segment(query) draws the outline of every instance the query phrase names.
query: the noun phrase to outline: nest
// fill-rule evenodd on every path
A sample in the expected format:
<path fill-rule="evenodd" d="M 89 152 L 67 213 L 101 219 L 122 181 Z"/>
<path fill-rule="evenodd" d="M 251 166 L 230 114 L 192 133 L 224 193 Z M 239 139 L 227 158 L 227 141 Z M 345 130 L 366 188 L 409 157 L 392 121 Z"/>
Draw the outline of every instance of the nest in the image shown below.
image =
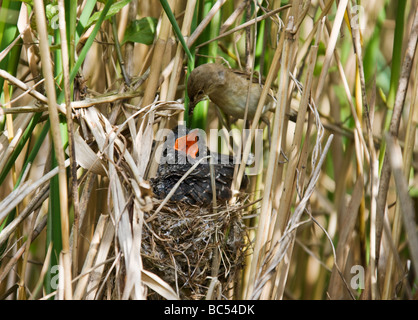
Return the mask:
<path fill-rule="evenodd" d="M 245 252 L 245 227 L 242 221 L 240 205 L 218 207 L 215 212 L 212 208 L 205 208 L 178 203 L 169 203 L 154 217 L 152 211 L 145 215 L 145 220 L 151 218 L 143 229 L 142 248 L 142 255 L 144 268 L 158 275 L 178 292 L 181 299 L 201 299 L 206 296 L 212 279 L 218 279 L 216 297 L 231 298 L 234 287 L 237 283 L 240 272 L 244 264 Z M 158 298 L 155 293 L 150 293 L 149 298 Z M 157 204 L 159 200 L 153 199 Z"/>

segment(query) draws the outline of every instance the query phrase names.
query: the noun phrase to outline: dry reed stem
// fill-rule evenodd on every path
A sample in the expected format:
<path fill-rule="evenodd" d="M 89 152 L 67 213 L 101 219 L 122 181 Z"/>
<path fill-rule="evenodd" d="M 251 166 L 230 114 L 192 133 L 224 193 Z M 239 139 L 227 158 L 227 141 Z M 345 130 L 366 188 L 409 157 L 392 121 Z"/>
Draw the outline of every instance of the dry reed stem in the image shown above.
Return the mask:
<path fill-rule="evenodd" d="M 132 218 L 132 234 L 133 232 L 132 245 L 130 255 L 129 267 L 126 272 L 126 280 L 125 287 L 123 292 L 122 299 L 126 300 L 130 298 L 144 300 L 146 299 L 146 288 L 142 280 L 143 270 L 144 272 L 141 254 L 142 244 L 142 232 L 144 220 L 144 214 L 141 208 L 142 207 L 138 200 L 143 196 L 139 186 L 133 180 L 132 183 L 134 194 L 134 200 Z"/>
<path fill-rule="evenodd" d="M 52 250 L 52 242 L 50 242 L 45 257 L 40 274 L 40 275 L 33 291 L 30 297 L 29 296 L 29 300 L 34 300 L 34 299 L 42 287 L 44 278 L 47 271 L 50 263 L 50 259 Z"/>
<path fill-rule="evenodd" d="M 169 87 L 167 95 L 167 100 L 169 101 L 174 100 L 177 90 L 178 84 L 180 79 L 183 62 L 184 54 L 184 50 L 182 47 L 181 43 L 177 43 L 177 50 L 174 59 L 173 72 L 172 70 Z M 186 41 L 190 33 L 191 26 L 194 12 L 197 0 L 193 0 L 191 1 L 187 1 L 183 23 L 181 30 L 183 36 Z M 183 114 L 179 114 L 179 119 L 182 119 Z"/>
<path fill-rule="evenodd" d="M 156 41 L 150 69 L 150 74 L 147 83 L 146 90 L 145 90 L 141 105 L 144 106 L 151 104 L 154 100 L 159 81 L 160 74 L 161 68 L 161 63 L 164 52 L 166 48 L 167 40 L 169 39 L 170 29 L 170 23 L 166 14 L 164 13 L 162 17 L 160 32 Z M 173 9 L 174 0 L 169 0 L 169 6 Z"/>
<path fill-rule="evenodd" d="M 125 46 L 125 56 L 126 70 L 128 77 L 132 77 L 134 73 L 134 69 L 135 63 L 134 55 L 135 43 L 127 42 Z M 124 26 L 123 33 L 125 32 L 126 25 L 131 22 L 135 20 L 138 12 L 138 0 L 132 0 L 126 8 L 128 12 L 127 17 L 125 13 L 123 13 L 123 17 L 120 21 L 120 26 Z M 122 41 L 122 32 L 120 28 L 120 32 L 118 36 L 120 41 Z"/>
<path fill-rule="evenodd" d="M 31 185 L 29 181 L 21 185 L 16 189 L 7 197 L 0 203 L 0 221 L 6 217 L 10 211 L 20 203 L 23 199 L 41 186 L 45 183 L 49 181 L 53 176 L 57 175 L 59 171 L 58 166 L 50 171 L 41 178 L 32 184 Z M 66 160 L 64 164 L 65 167 L 69 166 L 69 160 Z"/>
<path fill-rule="evenodd" d="M 19 88 L 25 91 L 28 91 L 28 93 L 44 104 L 48 105 L 48 100 L 46 96 L 43 95 L 37 91 L 33 88 L 27 85 L 23 82 L 9 73 L 4 70 L 0 70 L 0 77 L 1 77 L 17 86 Z M 66 113 L 65 108 L 61 107 L 62 106 L 57 106 L 58 110 L 64 114 Z"/>
<path fill-rule="evenodd" d="M 362 129 L 360 121 L 357 115 L 356 109 L 352 99 L 351 91 L 344 70 L 339 54 L 337 50 L 333 50 L 333 52 L 338 69 L 342 82 L 346 95 L 347 101 L 350 107 L 351 112 L 354 119 L 355 127 L 357 133 L 357 137 L 360 141 L 364 149 L 367 151 L 368 149 L 362 133 Z M 329 20 L 325 20 L 325 25 L 327 29 L 329 34 L 332 34 L 333 27 L 331 27 Z M 318 98 L 314 100 L 318 101 L 319 96 L 320 98 L 321 91 L 319 91 L 317 86 L 316 98 Z M 366 161 L 369 162 L 369 154 L 370 153 L 366 152 Z M 327 6 L 324 10 L 331 8 Z M 333 0 L 328 3 L 332 4 Z M 361 158 L 359 153 L 358 157 Z M 357 152 L 360 149 L 356 149 Z M 355 146 L 358 148 L 360 147 Z"/>
<path fill-rule="evenodd" d="M 6 114 L 6 122 L 7 132 L 9 143 L 13 140 L 14 136 L 14 130 L 13 119 L 11 115 L 10 114 Z M 6 110 L 11 108 L 9 89 L 8 81 L 6 80 L 4 81 L 3 90 L 4 94 L 5 106 Z"/>
<path fill-rule="evenodd" d="M 9 274 L 12 269 L 21 257 L 24 252 L 25 252 L 26 248 L 25 243 L 23 243 L 21 247 L 15 251 L 13 256 L 7 264 L 3 266 L 3 264 L 0 270 L 0 282 L 3 282 L 4 280 Z M 31 237 L 30 241 L 32 241 L 38 236 L 45 226 L 46 224 L 46 216 L 44 219 L 40 221 L 34 230 L 32 234 L 32 239 Z M 29 239 L 25 240 L 29 241 Z M 7 254 L 7 252 L 4 253 Z"/>
<path fill-rule="evenodd" d="M 248 285 L 248 290 L 246 294 L 247 298 L 252 296 L 255 283 L 256 270 L 258 270 L 263 259 L 263 254 L 264 247 L 267 242 L 266 236 L 267 225 L 270 215 L 271 205 L 269 208 L 270 200 L 270 194 L 272 186 L 272 179 L 274 176 L 274 169 L 277 162 L 277 158 L 280 153 L 281 139 L 281 129 L 284 121 L 286 101 L 289 81 L 290 53 L 291 55 L 290 44 L 293 34 L 293 26 L 294 28 L 293 16 L 290 16 L 283 36 L 284 40 L 279 87 L 277 95 L 277 100 L 272 137 L 272 142 L 266 175 L 267 178 L 265 182 L 263 201 L 262 200 L 260 218 L 251 266 L 250 278 Z M 266 83 L 261 96 L 253 122 L 257 123 L 259 119 L 266 94 L 263 96 L 265 89 L 269 86 L 267 77 Z M 243 162 L 245 163 L 248 152 L 248 142 L 244 149 Z M 237 181 L 242 177 L 243 166 L 241 165 Z M 251 130 L 249 142 L 251 139 L 253 130 Z M 273 67 L 270 71 L 275 70 Z M 257 126 L 253 125 L 252 129 Z"/>
<path fill-rule="evenodd" d="M 292 28 L 288 27 L 285 31 L 285 39 L 282 64 L 279 82 L 279 89 L 276 97 L 277 103 L 277 110 L 280 110 L 280 118 L 275 118 L 274 126 L 279 126 L 279 140 L 275 150 L 272 151 L 276 153 L 277 159 L 273 159 L 273 176 L 271 188 L 268 210 L 271 222 L 267 238 L 269 242 L 267 242 L 262 254 L 267 255 L 272 249 L 271 245 L 279 235 L 281 235 L 288 220 L 290 212 L 290 204 L 292 201 L 292 195 L 295 189 L 293 179 L 294 171 L 296 164 L 296 156 L 297 148 L 293 149 L 287 150 L 285 135 L 288 129 L 288 121 L 285 121 L 285 115 L 290 104 L 290 93 L 296 83 L 290 82 L 290 78 L 294 78 L 291 73 L 295 68 L 295 60 L 293 58 L 298 49 L 297 44 L 294 40 L 298 38 L 299 32 L 297 27 L 300 19 L 304 20 L 304 16 L 299 16 L 300 1 L 296 1 L 292 5 L 289 15 L 289 21 L 292 17 L 296 18 L 292 21 Z M 260 299 L 278 299 L 274 297 L 281 297 L 287 277 L 288 263 L 287 257 L 277 268 L 275 275 L 265 283 Z M 281 166 L 276 165 L 280 162 L 278 156 L 281 150 L 289 151 L 288 164 L 286 170 Z M 292 244 L 286 254 L 289 258 L 292 254 Z M 273 158 L 269 158 L 269 166 L 272 159 Z M 284 181 L 282 180 L 285 174 Z"/>
<path fill-rule="evenodd" d="M 37 219 L 40 210 L 38 209 L 36 213 L 34 215 L 30 224 L 30 228 L 27 236 L 27 240 L 25 243 L 25 250 L 23 260 L 21 263 L 19 276 L 20 278 L 18 283 L 19 287 L 18 292 L 18 298 L 24 300 L 28 299 L 27 298 L 25 284 L 26 280 L 25 277 L 28 267 L 28 261 L 30 252 L 30 248 L 32 240 L 32 236 L 35 231 L 34 229 Z M 18 236 L 23 233 L 22 232 L 23 228 L 19 229 L 18 230 L 17 234 Z M 17 212 L 19 212 L 17 207 Z M 19 268 L 19 263 L 18 265 L 18 270 Z"/>
<path fill-rule="evenodd" d="M 48 107 L 37 107 L 27 106 L 24 106 L 20 107 L 15 107 L 11 108 L 1 109 L 0 114 L 2 113 L 5 114 L 15 114 L 28 113 L 43 112 L 48 110 Z"/>
<path fill-rule="evenodd" d="M 250 26 L 268 18 L 271 16 L 291 7 L 292 5 L 289 4 L 274 10 L 259 17 L 257 17 L 230 30 L 223 33 L 218 36 L 211 39 L 195 47 L 198 48 L 204 46 L 212 42 L 220 39 L 234 33 L 238 31 L 246 28 Z M 190 38 L 190 45 L 195 42 L 191 40 L 197 40 L 193 37 L 194 33 Z M 208 23 L 210 22 L 209 20 Z"/>
<path fill-rule="evenodd" d="M 320 118 L 317 112 L 310 104 L 313 76 L 314 66 L 316 62 L 317 51 L 320 38 L 321 26 L 318 30 L 314 45 L 312 46 L 308 61 L 308 67 L 304 89 L 298 87 L 302 92 L 302 96 L 300 102 L 292 144 L 290 148 L 289 162 L 287 167 L 284 181 L 282 186 L 290 186 L 295 185 L 295 188 L 291 187 L 287 187 L 282 191 L 280 187 L 280 204 L 278 210 L 278 218 L 274 227 L 273 234 L 281 233 L 284 227 L 283 224 L 287 222 L 290 211 L 291 203 L 295 195 L 297 186 L 296 183 L 298 172 L 296 169 L 302 158 L 300 158 L 303 154 L 298 157 L 299 149 L 302 142 L 302 137 L 304 128 L 305 116 L 309 105 L 316 118 Z M 280 282 L 278 291 L 271 297 L 282 297 L 288 273 L 289 263 L 286 263 L 286 272 L 281 272 L 277 275 Z M 318 135 L 317 142 L 322 138 L 322 130 L 318 127 Z M 291 252 L 288 252 L 289 260 L 291 256 Z M 296 79 L 292 77 L 296 83 Z"/>
<path fill-rule="evenodd" d="M 3 245 L 7 241 L 10 236 L 15 230 L 19 224 L 23 222 L 27 217 L 43 203 L 48 195 L 49 185 L 45 184 L 38 192 L 36 196 L 33 198 L 31 200 L 27 205 L 20 213 L 17 217 L 4 228 L 0 234 L 0 245 Z"/>
<path fill-rule="evenodd" d="M 231 188 L 234 191 L 238 190 L 238 187 L 241 183 L 244 173 L 245 169 L 245 165 L 248 159 L 251 147 L 252 141 L 255 135 L 255 131 L 258 127 L 258 123 L 260 120 L 263 108 L 265 104 L 266 98 L 269 93 L 270 87 L 273 81 L 277 74 L 280 67 L 280 58 L 282 51 L 284 41 L 285 37 L 282 36 L 279 43 L 274 55 L 270 69 L 263 87 L 263 90 L 260 96 L 260 99 L 258 103 L 256 112 L 253 119 L 253 124 L 251 127 L 250 134 L 247 140 L 243 150 L 242 160 L 237 175 L 233 181 Z"/>
<path fill-rule="evenodd" d="M 169 37 L 170 31 L 170 23 L 167 15 L 163 13 L 161 24 L 160 32 L 156 41 L 150 69 L 150 75 L 148 81 L 147 86 L 142 102 L 142 107 L 150 104 L 153 102 L 158 85 L 159 80 L 160 76 L 160 72 L 162 69 L 161 61 L 163 56 L 166 49 L 166 44 Z M 151 163 L 146 177 L 150 178 L 154 177 L 157 171 L 158 165 L 156 159 L 159 159 L 159 154 L 152 153 L 154 154 L 151 157 Z M 160 130 L 165 128 L 166 122 L 164 118 L 159 126 Z M 174 8 L 174 0 L 168 2 L 170 8 Z M 161 136 L 157 137 L 157 141 L 161 141 Z M 159 146 L 160 142 L 158 142 L 157 147 Z"/>
<path fill-rule="evenodd" d="M 242 1 L 229 17 L 225 20 L 221 27 L 219 31 L 219 34 L 223 34 L 236 20 L 242 13 L 246 5 L 246 1 Z"/>
<path fill-rule="evenodd" d="M 403 172 L 406 178 L 408 178 L 411 167 L 415 142 L 415 133 L 418 122 L 418 81 L 415 81 L 412 93 L 412 99 L 408 117 L 407 130 L 405 140 L 405 147 L 403 153 Z M 399 260 L 399 256 L 395 255 L 396 249 L 389 255 L 386 271 L 382 297 L 385 299 L 390 297 L 391 286 L 391 282 L 394 272 L 393 268 L 396 268 L 394 260 L 395 259 Z M 390 241 L 396 248 L 398 245 L 402 227 L 400 206 L 396 205 L 393 221 L 392 236 L 392 241 Z M 415 74 L 418 74 L 418 63 L 415 58 Z M 401 271 L 399 261 L 397 269 Z M 398 196 L 396 202 L 398 204 L 400 200 Z"/>
<path fill-rule="evenodd" d="M 375 257 L 376 247 L 376 198 L 377 192 L 376 184 L 378 180 L 378 176 L 377 172 L 378 164 L 377 157 L 372 135 L 372 125 L 369 108 L 366 95 L 366 88 L 363 63 L 361 40 L 361 34 L 359 28 L 354 28 L 350 25 L 353 41 L 354 50 L 356 55 L 356 88 L 355 86 L 357 116 L 361 120 L 363 110 L 365 110 L 366 126 L 366 132 L 369 144 L 368 148 L 364 149 L 356 143 L 357 165 L 357 173 L 359 177 L 363 177 L 363 156 L 365 153 L 367 159 L 372 158 L 369 160 L 370 168 L 370 185 L 372 198 L 370 206 L 370 245 L 371 249 L 370 261 L 371 291 L 372 300 L 378 295 L 376 271 L 376 255 Z M 363 197 L 360 207 L 360 229 L 364 229 L 364 214 L 365 201 Z M 348 21 L 352 21 L 351 10 L 347 10 Z M 357 132 L 355 141 L 358 141 L 359 132 Z"/>
<path fill-rule="evenodd" d="M 70 189 L 72 198 L 74 213 L 74 218 L 73 239 L 72 248 L 76 250 L 71 251 L 72 255 L 72 273 L 75 274 L 77 269 L 78 261 L 78 256 L 77 252 L 78 244 L 79 205 L 79 201 L 77 177 L 77 164 L 75 156 L 74 127 L 72 118 L 71 99 L 71 90 L 69 68 L 69 62 L 67 38 L 66 28 L 64 0 L 58 0 L 58 4 L 59 26 L 61 42 L 61 54 L 63 69 L 64 89 L 64 93 L 66 108 L 66 114 L 68 138 L 68 147 L 69 151 L 71 184 Z M 69 243 L 67 247 L 64 249 L 70 249 Z"/>
<path fill-rule="evenodd" d="M 245 42 L 246 68 L 246 72 L 250 75 L 248 83 L 246 102 L 243 121 L 244 125 L 242 129 L 246 129 L 245 125 L 247 121 L 248 110 L 251 92 L 250 88 L 253 81 L 253 70 L 255 62 L 256 50 L 257 28 L 257 21 L 256 17 L 253 21 L 254 25 L 253 40 L 254 38 L 253 48 L 253 52 L 250 52 L 251 46 L 251 29 L 249 24 L 245 29 L 246 37 Z M 236 193 L 237 189 L 240 185 L 243 177 L 240 169 L 243 165 L 243 163 L 237 163 L 234 168 L 233 181 L 231 188 L 233 193 Z M 245 16 L 246 20 L 250 19 L 251 10 L 251 6 L 250 2 L 246 2 L 247 10 Z M 242 135 L 242 139 L 239 139 L 238 146 L 238 152 L 242 152 L 245 139 L 244 135 Z M 217 110 L 218 116 L 219 119 L 223 119 L 222 116 L 219 116 L 219 110 Z M 248 158 L 244 156 L 243 162 L 246 162 Z M 223 126 L 230 130 L 227 125 L 223 124 Z M 235 202 L 235 196 L 230 202 Z M 253 126 L 256 122 L 256 120 L 253 120 Z M 250 140 L 254 139 L 250 135 Z M 257 10 L 260 9 L 256 5 Z M 254 13 L 257 15 L 257 12 Z"/>
<path fill-rule="evenodd" d="M 330 135 L 317 163 L 313 170 L 310 181 L 303 197 L 295 209 L 295 210 L 281 237 L 275 241 L 273 241 L 271 246 L 272 250 L 267 254 L 264 261 L 259 266 L 253 292 L 252 291 L 251 299 L 258 299 L 262 293 L 265 284 L 273 277 L 275 273 L 274 271 L 282 260 L 285 255 L 295 236 L 295 230 L 301 225 L 308 221 L 299 221 L 314 190 L 320 174 L 322 166 L 334 135 Z"/>
<path fill-rule="evenodd" d="M 339 2 L 335 18 L 327 48 L 325 55 L 325 59 L 323 65 L 320 76 L 319 76 L 317 88 L 315 96 L 315 101 L 319 101 L 320 96 L 323 91 L 326 75 L 328 74 L 328 70 L 330 65 L 333 53 L 335 49 L 340 30 L 343 20 L 344 14 L 349 0 L 343 0 Z"/>
<path fill-rule="evenodd" d="M 402 153 L 399 145 L 393 136 L 386 132 L 387 147 L 392 151 L 389 154 L 389 159 L 391 170 L 393 173 L 397 191 L 398 192 L 399 200 L 404 226 L 408 240 L 408 244 L 411 254 L 412 264 L 415 274 L 418 274 L 418 236 L 416 232 L 415 211 L 413 203 L 408 191 L 408 184 L 403 172 L 403 166 Z"/>
<path fill-rule="evenodd" d="M 96 256 L 95 263 L 95 268 L 91 274 L 87 286 L 85 300 L 92 300 L 97 299 L 100 292 L 99 285 L 101 278 L 102 274 L 104 271 L 105 266 L 104 264 L 109 253 L 112 244 L 114 240 L 115 227 L 114 227 L 113 223 L 107 223 L 106 227 L 103 234 Z M 114 262 L 115 263 L 119 262 L 119 258 L 116 258 Z M 113 267 L 109 268 L 112 270 Z"/>
<path fill-rule="evenodd" d="M 343 296 L 343 284 L 341 281 L 340 275 L 336 267 L 337 265 L 344 269 L 345 269 L 348 255 L 350 250 L 350 246 L 355 224 L 357 220 L 360 203 L 363 197 L 363 190 L 364 186 L 363 177 L 358 177 L 353 189 L 352 196 L 341 218 L 342 224 L 344 227 L 341 231 L 336 250 L 336 258 L 334 268 L 331 275 L 329 286 L 329 295 L 331 299 L 341 299 Z"/>
<path fill-rule="evenodd" d="M 187 46 L 190 48 L 195 42 L 200 35 L 209 24 L 219 10 L 226 1 L 227 0 L 217 0 L 217 1 L 213 6 L 211 9 L 200 23 L 196 28 L 192 35 L 191 35 L 187 41 Z"/>
<path fill-rule="evenodd" d="M 364 157 L 369 162 L 370 168 L 370 194 L 376 196 L 376 183 L 378 180 L 377 170 L 374 170 L 378 164 L 377 157 L 372 134 L 372 124 L 368 101 L 366 95 L 366 87 L 363 62 L 363 56 L 361 42 L 362 34 L 358 27 L 351 26 L 352 17 L 351 12 L 352 8 L 349 4 L 346 14 L 346 22 L 350 29 L 351 33 L 356 60 L 355 94 L 356 102 L 356 112 L 359 119 L 363 119 L 363 109 L 365 117 L 366 133 L 368 144 L 368 148 L 363 148 L 360 143 L 357 143 L 358 139 L 358 134 L 355 135 L 356 147 L 356 152 L 358 153 L 356 170 L 358 176 L 364 176 Z M 365 196 L 364 195 L 359 208 L 359 230 L 361 241 L 362 251 L 364 252 L 366 232 L 365 216 L 366 212 Z M 370 240 L 371 246 L 375 247 L 375 238 L 376 208 L 376 198 L 372 198 L 370 206 Z M 374 271 L 375 263 L 375 257 L 371 257 L 370 269 Z M 362 252 L 362 258 L 364 261 L 364 255 Z M 368 274 L 373 275 L 373 271 Z"/>
<path fill-rule="evenodd" d="M 22 37 L 23 39 L 23 33 L 20 33 L 4 50 L 0 52 L 0 61 L 1 61 L 8 55 L 11 50 L 18 42 Z M 28 25 L 25 30 L 25 31 L 30 29 L 29 28 Z"/>
<path fill-rule="evenodd" d="M 410 35 L 408 41 L 402 66 L 401 73 L 396 94 L 394 107 L 389 129 L 390 134 L 394 137 L 397 137 L 399 129 L 401 117 L 408 86 L 413 61 L 417 46 L 418 38 L 418 8 L 417 6 L 415 13 Z M 379 182 L 379 189 L 377 201 L 377 213 L 380 217 L 378 221 L 382 221 L 384 219 L 380 218 L 384 215 L 391 173 L 389 162 L 389 150 L 386 149 Z M 376 226 L 376 259 L 379 259 L 380 242 L 382 231 L 382 222 Z"/>

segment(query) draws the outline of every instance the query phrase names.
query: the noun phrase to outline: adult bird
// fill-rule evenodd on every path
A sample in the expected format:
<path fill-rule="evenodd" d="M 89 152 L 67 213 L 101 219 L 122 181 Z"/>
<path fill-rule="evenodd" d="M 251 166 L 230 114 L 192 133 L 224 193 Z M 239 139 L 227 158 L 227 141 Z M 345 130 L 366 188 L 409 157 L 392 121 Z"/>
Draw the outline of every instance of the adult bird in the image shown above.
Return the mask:
<path fill-rule="evenodd" d="M 263 88 L 258 82 L 250 82 L 249 76 L 241 71 L 230 69 L 218 63 L 208 63 L 199 66 L 192 71 L 189 77 L 187 87 L 190 102 L 189 109 L 189 114 L 191 115 L 197 103 L 207 98 L 207 97 L 221 109 L 226 114 L 231 116 L 236 119 L 244 119 L 247 102 L 248 90 L 250 90 L 247 113 L 247 119 L 252 120 L 256 114 L 257 107 Z M 274 110 L 274 97 L 268 93 L 262 112 L 261 120 L 269 126 L 269 122 L 265 112 Z"/>

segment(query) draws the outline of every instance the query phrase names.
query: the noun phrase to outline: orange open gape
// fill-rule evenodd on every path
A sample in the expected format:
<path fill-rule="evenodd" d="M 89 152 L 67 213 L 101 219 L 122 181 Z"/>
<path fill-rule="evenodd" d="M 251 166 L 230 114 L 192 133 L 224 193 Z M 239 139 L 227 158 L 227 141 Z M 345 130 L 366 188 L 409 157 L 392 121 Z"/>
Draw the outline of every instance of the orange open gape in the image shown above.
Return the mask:
<path fill-rule="evenodd" d="M 199 130 L 197 129 L 193 129 L 195 130 L 192 130 L 186 135 L 182 137 L 176 139 L 174 149 L 178 151 L 181 151 L 185 153 L 195 159 L 196 159 L 197 156 L 199 151 L 198 143 L 198 134 Z"/>

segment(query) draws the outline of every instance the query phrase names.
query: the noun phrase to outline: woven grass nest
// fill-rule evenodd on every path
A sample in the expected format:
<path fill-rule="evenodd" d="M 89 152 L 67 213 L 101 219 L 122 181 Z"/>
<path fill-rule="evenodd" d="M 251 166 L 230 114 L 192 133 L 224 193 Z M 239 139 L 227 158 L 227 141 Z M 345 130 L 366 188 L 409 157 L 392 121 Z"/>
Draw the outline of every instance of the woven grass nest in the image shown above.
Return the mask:
<path fill-rule="evenodd" d="M 192 206 L 180 203 L 168 202 L 156 215 L 151 211 L 145 215 L 146 225 L 143 230 L 142 245 L 142 256 L 144 268 L 158 275 L 178 292 L 181 299 L 201 299 L 206 297 L 211 286 L 215 289 L 211 298 L 223 299 L 231 297 L 233 286 L 237 285 L 238 278 L 244 264 L 246 247 L 245 242 L 246 228 L 242 221 L 242 202 L 238 201 L 232 206 L 225 204 L 216 208 Z M 160 296 L 150 291 L 149 299 L 158 299 Z M 153 199 L 155 209 L 162 202 L 157 199 Z"/>

